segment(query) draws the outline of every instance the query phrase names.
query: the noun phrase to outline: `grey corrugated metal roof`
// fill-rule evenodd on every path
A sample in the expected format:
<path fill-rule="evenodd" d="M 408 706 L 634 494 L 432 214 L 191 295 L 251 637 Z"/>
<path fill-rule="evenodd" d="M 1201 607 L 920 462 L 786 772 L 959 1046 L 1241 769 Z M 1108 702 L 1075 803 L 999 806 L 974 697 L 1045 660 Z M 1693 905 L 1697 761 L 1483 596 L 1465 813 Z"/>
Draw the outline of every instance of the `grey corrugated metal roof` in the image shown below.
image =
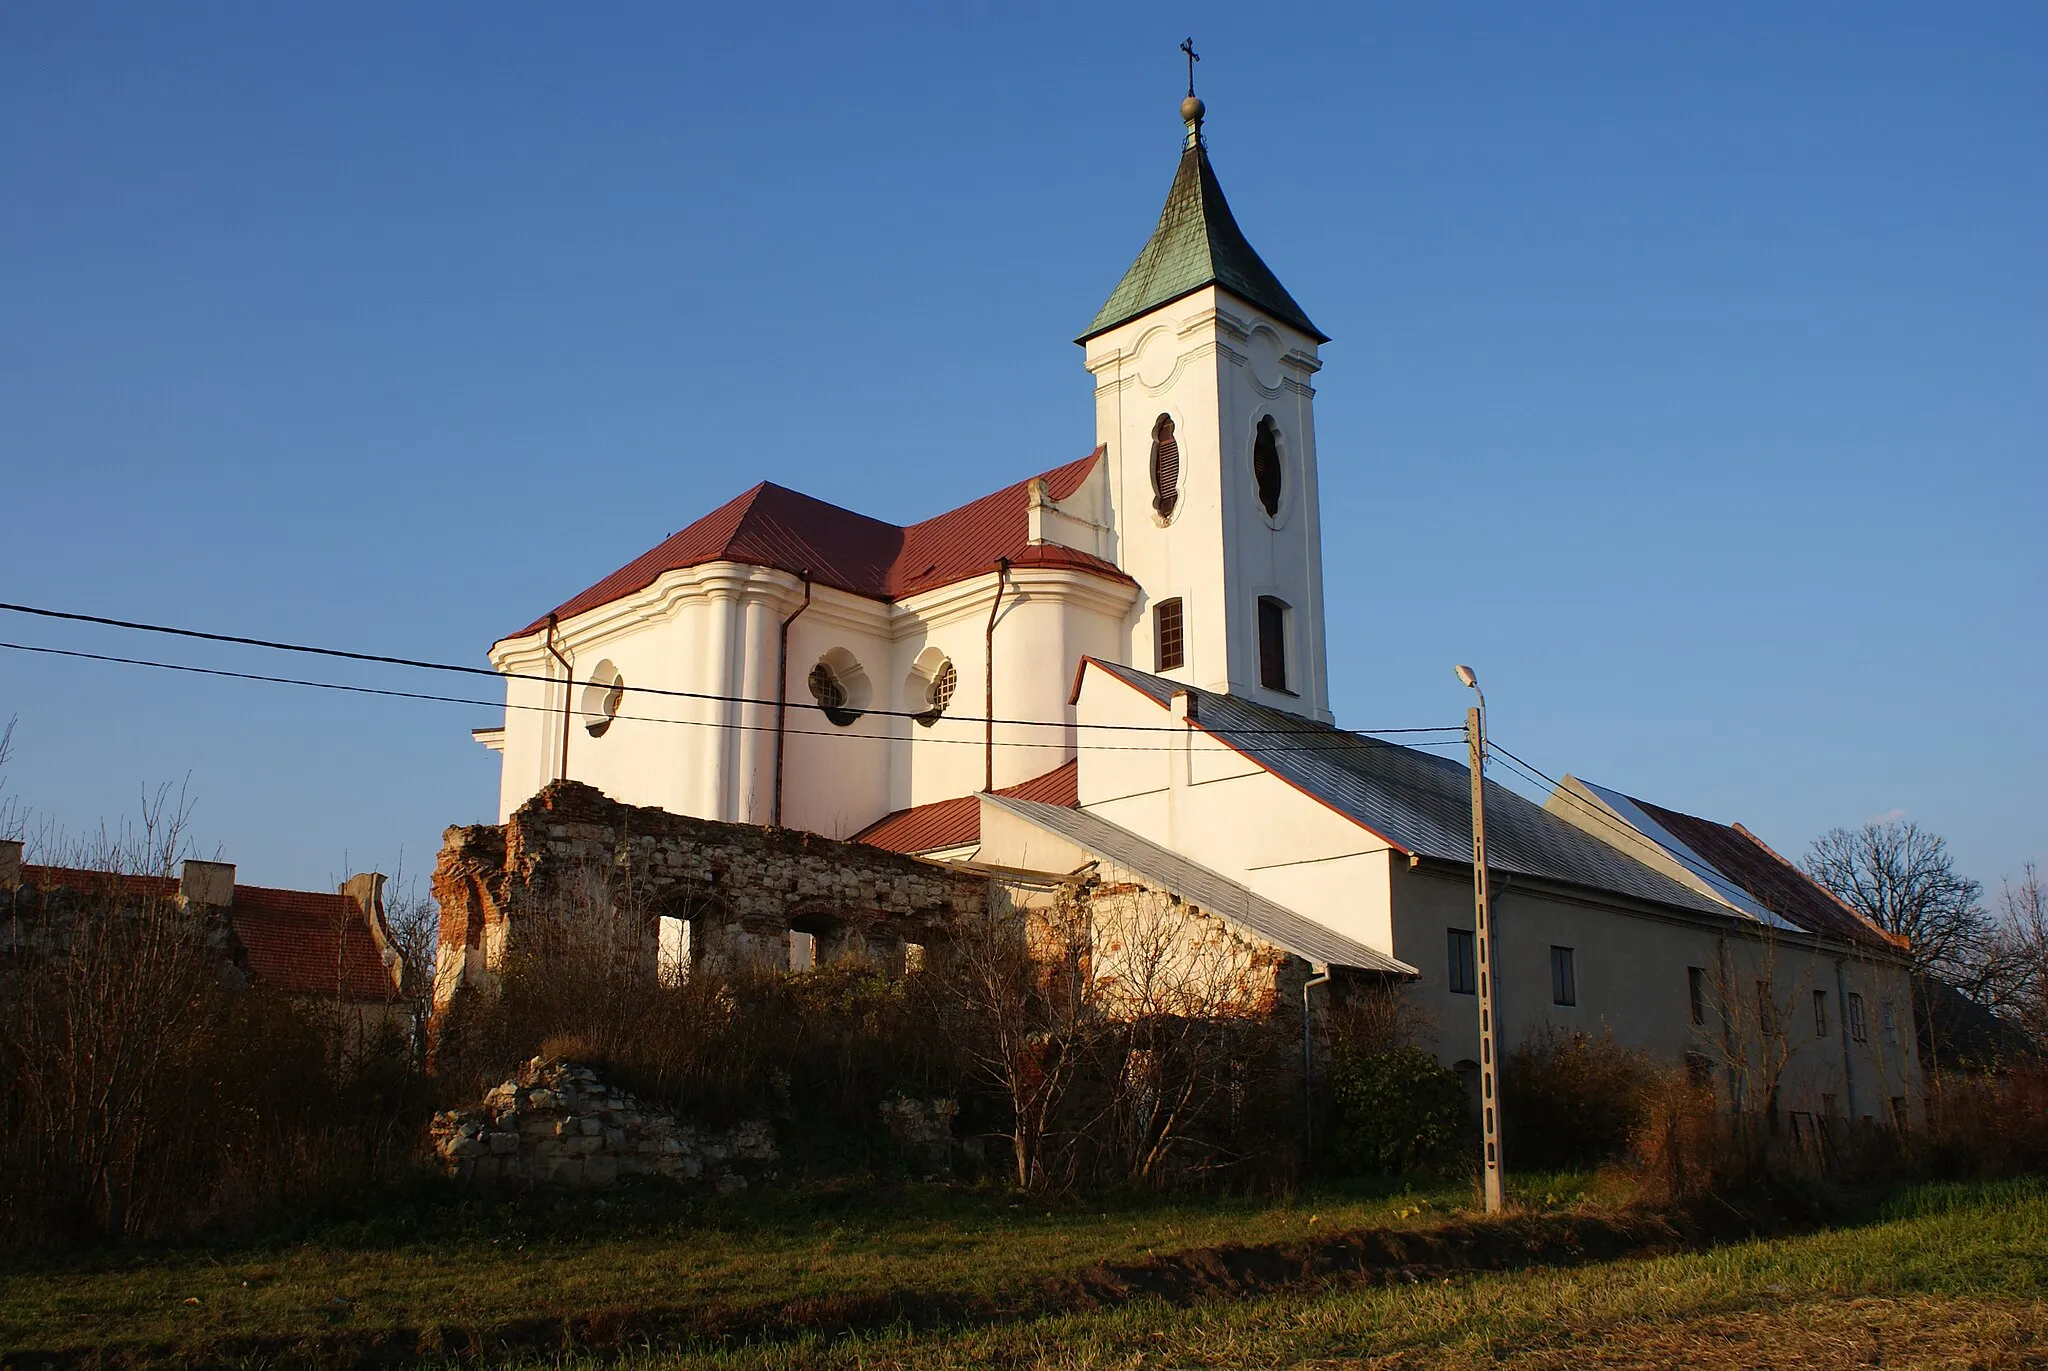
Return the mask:
<path fill-rule="evenodd" d="M 1414 749 L 1350 733 L 1236 697 L 1196 689 L 1128 667 L 1096 661 L 1097 665 L 1165 706 L 1175 691 L 1190 691 L 1199 726 L 1251 760 L 1408 853 L 1468 864 L 1471 859 L 1470 778 L 1464 764 Z M 1489 780 L 1486 791 L 1489 869 L 1548 879 L 1726 917 L 1728 909 L 1549 813 L 1513 791 Z"/>
<path fill-rule="evenodd" d="M 1292 953 L 1317 963 L 1412 976 L 1417 970 L 1252 891 L 1244 885 L 1089 812 L 1001 795 L 983 794 L 982 800 L 1061 838 L 1213 914 L 1240 925 Z"/>
<path fill-rule="evenodd" d="M 1320 342 L 1326 341 L 1245 238 L 1226 201 L 1202 143 L 1198 140 L 1185 148 L 1155 231 L 1079 342 L 1209 284 L 1221 286 Z"/>

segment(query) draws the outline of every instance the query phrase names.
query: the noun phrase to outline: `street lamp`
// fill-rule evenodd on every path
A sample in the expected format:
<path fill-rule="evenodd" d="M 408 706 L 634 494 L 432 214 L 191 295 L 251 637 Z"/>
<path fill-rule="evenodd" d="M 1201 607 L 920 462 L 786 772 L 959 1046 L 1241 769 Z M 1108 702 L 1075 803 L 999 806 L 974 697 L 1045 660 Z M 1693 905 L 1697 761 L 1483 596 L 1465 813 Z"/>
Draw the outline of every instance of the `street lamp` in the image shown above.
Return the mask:
<path fill-rule="evenodd" d="M 1493 943 L 1487 881 L 1484 814 L 1485 701 L 1475 673 L 1468 665 L 1456 665 L 1456 678 L 1475 693 L 1479 702 L 1468 711 L 1466 730 L 1469 743 L 1475 908 L 1475 959 L 1481 1083 L 1484 1206 L 1487 1213 L 1499 1212 L 1503 1204 L 1503 1185 L 1497 1049 Z"/>

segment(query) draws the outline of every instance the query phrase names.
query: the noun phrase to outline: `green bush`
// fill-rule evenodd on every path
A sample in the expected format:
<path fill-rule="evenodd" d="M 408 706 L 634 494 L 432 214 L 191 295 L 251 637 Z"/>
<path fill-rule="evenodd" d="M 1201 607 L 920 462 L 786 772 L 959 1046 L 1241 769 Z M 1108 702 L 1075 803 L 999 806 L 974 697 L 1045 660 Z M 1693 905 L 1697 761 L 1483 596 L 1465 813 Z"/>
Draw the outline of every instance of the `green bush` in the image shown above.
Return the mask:
<path fill-rule="evenodd" d="M 1466 1110 L 1463 1087 L 1456 1073 L 1439 1065 L 1431 1055 L 1412 1045 L 1403 1044 L 1372 1052 L 1339 1051 L 1331 1063 L 1330 1082 L 1335 1114 L 1331 1156 L 1347 1170 L 1364 1173 L 1391 1174 L 1442 1166 L 1455 1159 L 1464 1129 Z"/>

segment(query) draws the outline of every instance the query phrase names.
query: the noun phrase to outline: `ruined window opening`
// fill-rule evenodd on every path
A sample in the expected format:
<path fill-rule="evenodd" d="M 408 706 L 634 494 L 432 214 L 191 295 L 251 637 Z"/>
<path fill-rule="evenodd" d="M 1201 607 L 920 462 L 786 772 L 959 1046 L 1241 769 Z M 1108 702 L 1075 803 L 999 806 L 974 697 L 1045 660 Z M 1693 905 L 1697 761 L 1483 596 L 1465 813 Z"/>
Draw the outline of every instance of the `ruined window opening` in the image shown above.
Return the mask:
<path fill-rule="evenodd" d="M 789 936 L 789 967 L 792 972 L 809 972 L 817 967 L 817 937 L 814 933 L 791 929 Z"/>
<path fill-rule="evenodd" d="M 1185 660 L 1185 643 L 1183 601 L 1177 597 L 1159 601 L 1154 610 L 1156 670 L 1165 671 L 1183 667 Z"/>
<path fill-rule="evenodd" d="M 1261 418 L 1255 432 L 1252 466 L 1259 501 L 1269 519 L 1277 519 L 1281 501 L 1284 471 L 1278 448 L 1277 428 L 1270 416 Z"/>
<path fill-rule="evenodd" d="M 1178 502 L 1179 455 L 1174 423 L 1170 416 L 1162 413 L 1155 423 L 1152 435 L 1150 473 L 1154 496 L 1153 502 L 1155 510 L 1162 519 L 1171 519 Z"/>
<path fill-rule="evenodd" d="M 1287 662 L 1287 626 L 1288 606 L 1282 601 L 1270 596 L 1260 596 L 1257 603 L 1257 627 L 1261 684 L 1266 688 L 1289 693 Z"/>
<path fill-rule="evenodd" d="M 907 941 L 904 946 L 905 956 L 905 972 L 910 976 L 924 971 L 928 964 L 928 953 L 925 945 Z"/>
<path fill-rule="evenodd" d="M 688 977 L 692 941 L 690 921 L 680 916 L 664 915 L 659 917 L 657 979 L 662 988 L 679 988 Z"/>
<path fill-rule="evenodd" d="M 948 658 L 941 665 L 929 683 L 927 709 L 915 716 L 916 722 L 925 727 L 932 727 L 945 712 L 957 690 L 958 684 L 957 670 Z"/>

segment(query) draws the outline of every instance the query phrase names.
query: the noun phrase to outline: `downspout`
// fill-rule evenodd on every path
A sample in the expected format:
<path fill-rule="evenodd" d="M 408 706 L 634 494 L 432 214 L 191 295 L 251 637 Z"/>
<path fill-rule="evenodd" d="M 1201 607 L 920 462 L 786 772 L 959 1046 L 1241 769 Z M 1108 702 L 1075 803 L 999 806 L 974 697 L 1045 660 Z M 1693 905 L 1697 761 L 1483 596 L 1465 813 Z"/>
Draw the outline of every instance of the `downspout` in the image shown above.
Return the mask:
<path fill-rule="evenodd" d="M 993 791 L 993 732 L 994 720 L 993 697 L 994 672 L 993 655 L 993 636 L 998 614 L 1003 600 L 1007 577 L 1012 562 L 1006 557 L 999 557 L 997 561 L 998 581 L 985 634 L 985 759 L 984 792 Z"/>
<path fill-rule="evenodd" d="M 557 614 L 550 612 L 547 622 L 547 649 L 564 669 L 564 694 L 560 751 L 560 765 L 557 779 L 566 781 L 568 777 L 568 755 L 573 695 L 573 672 L 568 658 L 563 655 L 556 645 L 556 636 L 558 624 Z"/>
<path fill-rule="evenodd" d="M 1304 981 L 1302 992 L 1303 1025 L 1302 1030 L 1302 1041 L 1304 1104 L 1304 1175 L 1313 1164 L 1313 1091 L 1312 1022 L 1310 1010 L 1310 992 L 1313 987 L 1328 984 L 1332 978 L 1331 968 L 1326 964 L 1317 972 L 1316 963 L 1310 962 L 1311 976 Z"/>
<path fill-rule="evenodd" d="M 812 584 L 810 572 L 806 570 L 799 573 L 804 592 L 802 603 L 780 621 L 778 647 L 778 675 L 770 826 L 779 828 L 781 824 L 786 710 L 787 704 L 787 668 L 789 629 L 794 620 L 809 608 L 812 600 Z"/>
<path fill-rule="evenodd" d="M 1848 1119 L 1853 1122 L 1858 1117 L 1853 1065 L 1853 1054 L 1847 1010 L 1848 1000 L 1846 991 L 1843 959 L 1837 956 L 1834 960 L 1837 991 L 1837 1027 L 1842 1046 L 1845 1092 L 1847 1099 Z"/>

